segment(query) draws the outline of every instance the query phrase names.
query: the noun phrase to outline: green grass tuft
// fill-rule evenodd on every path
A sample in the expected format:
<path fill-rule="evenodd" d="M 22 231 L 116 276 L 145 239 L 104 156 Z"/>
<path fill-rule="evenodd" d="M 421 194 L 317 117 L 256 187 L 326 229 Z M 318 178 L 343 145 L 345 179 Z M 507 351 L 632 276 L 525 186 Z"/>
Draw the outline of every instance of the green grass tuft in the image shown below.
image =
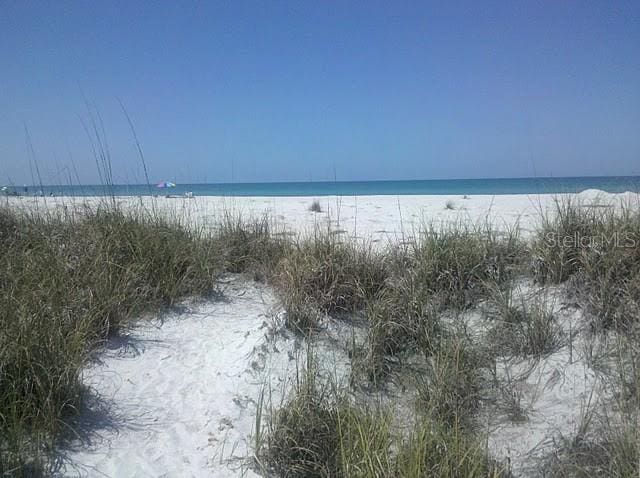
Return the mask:
<path fill-rule="evenodd" d="M 370 298 L 379 292 L 383 286 L 388 273 L 384 257 L 367 245 L 340 241 L 336 236 L 329 233 L 318 232 L 311 237 L 296 244 L 290 253 L 281 261 L 276 269 L 274 280 L 285 309 L 287 324 L 294 330 L 306 331 L 317 327 L 319 318 L 323 315 L 343 316 L 361 310 Z"/>

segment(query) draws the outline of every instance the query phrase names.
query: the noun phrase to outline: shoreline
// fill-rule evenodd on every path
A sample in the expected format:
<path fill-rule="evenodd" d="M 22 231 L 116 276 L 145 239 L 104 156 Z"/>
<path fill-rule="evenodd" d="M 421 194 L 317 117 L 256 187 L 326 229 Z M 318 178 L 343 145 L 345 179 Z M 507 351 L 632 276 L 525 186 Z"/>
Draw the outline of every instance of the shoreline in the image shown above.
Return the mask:
<path fill-rule="evenodd" d="M 179 195 L 189 192 L 199 196 L 226 197 L 233 196 L 253 197 L 257 196 L 278 197 L 307 197 L 340 195 L 344 196 L 391 195 L 493 195 L 574 194 L 591 189 L 600 189 L 609 193 L 640 192 L 640 176 L 568 176 L 560 177 L 476 178 L 472 179 L 422 179 L 354 181 L 337 180 L 315 181 L 226 182 L 212 183 L 180 183 L 168 189 L 159 188 L 154 184 L 70 185 L 52 185 L 8 186 L 11 192 L 19 193 L 27 191 L 37 195 L 42 194 L 91 196 L 93 194 L 104 196 L 114 195 L 118 196 L 137 195 L 149 196 L 162 195 L 173 192 Z"/>

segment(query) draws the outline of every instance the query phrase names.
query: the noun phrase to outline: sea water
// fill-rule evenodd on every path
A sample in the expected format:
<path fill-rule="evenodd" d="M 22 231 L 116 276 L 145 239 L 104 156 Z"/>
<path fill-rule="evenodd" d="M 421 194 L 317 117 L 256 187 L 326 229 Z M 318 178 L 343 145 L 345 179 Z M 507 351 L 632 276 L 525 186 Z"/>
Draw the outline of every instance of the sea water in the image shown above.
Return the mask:
<path fill-rule="evenodd" d="M 640 192 L 640 176 L 610 176 L 603 177 L 522 178 L 421 180 L 349 181 L 305 182 L 224 183 L 200 184 L 178 184 L 172 188 L 158 188 L 155 184 L 99 185 L 78 185 L 34 186 L 10 188 L 21 195 L 92 196 L 112 195 L 119 196 L 164 195 L 181 195 L 190 192 L 195 196 L 325 196 L 329 195 L 350 196 L 377 195 L 481 195 L 574 193 L 589 189 L 597 189 L 613 193 L 629 191 Z"/>

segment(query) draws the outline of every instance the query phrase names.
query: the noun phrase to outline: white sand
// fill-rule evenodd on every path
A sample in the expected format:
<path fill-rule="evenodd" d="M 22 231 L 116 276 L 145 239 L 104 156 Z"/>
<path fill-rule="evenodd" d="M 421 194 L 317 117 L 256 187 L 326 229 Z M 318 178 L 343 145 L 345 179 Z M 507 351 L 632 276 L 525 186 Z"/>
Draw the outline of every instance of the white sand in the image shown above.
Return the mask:
<path fill-rule="evenodd" d="M 65 476 L 106 476 L 110 477 L 137 476 L 195 477 L 256 476 L 248 467 L 247 456 L 251 454 L 250 437 L 253 433 L 257 404 L 262 388 L 266 386 L 276 394 L 283 388 L 279 380 L 284 380 L 295 367 L 292 341 L 267 340 L 269 316 L 274 303 L 273 295 L 269 291 L 244 280 L 229 276 L 224 286 L 224 300 L 192 304 L 159 320 L 143 321 L 123 339 L 112 342 L 98 356 L 97 361 L 84 371 L 85 382 L 99 398 L 84 413 L 89 417 L 83 424 L 82 439 L 75 441 L 66 453 L 61 474 Z"/>
<path fill-rule="evenodd" d="M 116 201 L 126 207 L 137 207 L 141 205 L 148 210 L 155 210 L 194 226 L 212 227 L 227 211 L 245 217 L 260 217 L 266 214 L 278 226 L 299 234 L 309 233 L 316 227 L 325 227 L 329 224 L 334 232 L 378 242 L 395 241 L 411 237 L 421 225 L 457 222 L 481 224 L 487 220 L 499 228 L 518 224 L 525 235 L 539 224 L 541 212 L 552 210 L 556 198 L 573 197 L 584 203 L 617 204 L 621 201 L 630 201 L 640 206 L 639 195 L 635 193 L 609 194 L 596 190 L 588 190 L 576 195 L 506 195 L 496 196 L 480 195 L 467 197 L 439 195 L 425 196 L 376 196 L 342 197 L 330 196 L 318 198 L 323 210 L 320 214 L 308 210 L 314 198 L 308 197 L 240 197 L 150 198 L 119 197 Z M 81 198 L 56 197 L 34 198 L 6 198 L 10 204 L 27 209 L 77 209 L 87 204 L 93 207 L 106 199 L 97 197 Z M 449 202 L 455 209 L 446 209 Z"/>
<path fill-rule="evenodd" d="M 279 309 L 270 290 L 232 277 L 225 286 L 227 300 L 194 304 L 182 312 L 151 321 L 141 321 L 126 340 L 110 344 L 85 371 L 85 382 L 100 399 L 83 414 L 80 438 L 63 451 L 62 476 L 194 476 L 201 477 L 256 476 L 249 468 L 257 402 L 265 385 L 272 390 L 274 405 L 279 401 L 295 370 L 296 343 L 291 339 L 267 337 L 269 318 Z M 422 222 L 446 223 L 452 221 L 478 222 L 488 220 L 500 227 L 518 223 L 526 235 L 537 225 L 541 212 L 553 206 L 553 195 L 515 196 L 408 196 L 334 197 L 320 198 L 324 213 L 314 213 L 307 210 L 313 198 L 226 198 L 204 197 L 192 199 L 144 198 L 118 198 L 118 202 L 128 206 L 143 204 L 194 225 L 213 226 L 223 210 L 241 212 L 247 217 L 268 214 L 283 227 L 298 234 L 306 234 L 316 226 L 331 223 L 332 228 L 352 237 L 368 238 L 381 244 L 409 237 Z M 580 419 L 580 406 L 588 400 L 589 391 L 596 383 L 592 372 L 586 368 L 584 358 L 574 355 L 570 363 L 567 348 L 534 365 L 531 373 L 522 382 L 524 400 L 529 402 L 529 421 L 520 425 L 493 417 L 490 421 L 490 448 L 500 460 L 508 457 L 520 476 L 535 476 L 535 460 L 541 447 L 560 433 L 570 435 Z M 76 208 L 81 204 L 97 205 L 99 198 L 8 198 L 9 203 L 28 209 Z M 639 201 L 636 194 L 611 195 L 588 190 L 578 195 L 580 201 L 606 203 L 626 200 Z M 334 359 L 342 368 L 348 367 L 348 360 L 343 355 Z M 511 364 L 514 370 L 521 370 L 525 364 Z M 444 207 L 451 200 L 454 210 Z"/>

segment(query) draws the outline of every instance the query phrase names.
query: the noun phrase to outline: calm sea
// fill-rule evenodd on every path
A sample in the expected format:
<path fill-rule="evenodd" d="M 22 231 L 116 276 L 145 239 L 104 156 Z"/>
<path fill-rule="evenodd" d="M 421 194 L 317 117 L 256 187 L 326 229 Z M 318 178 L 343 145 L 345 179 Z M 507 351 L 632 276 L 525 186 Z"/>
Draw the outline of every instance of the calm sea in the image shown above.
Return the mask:
<path fill-rule="evenodd" d="M 498 179 L 370 181 L 304 182 L 232 183 L 204 184 L 181 184 L 169 189 L 161 189 L 153 185 L 116 185 L 112 186 L 90 185 L 28 187 L 27 195 L 40 194 L 40 190 L 45 194 L 81 196 L 112 195 L 120 196 L 159 195 L 180 195 L 190 191 L 196 196 L 315 196 L 338 195 L 348 196 L 363 195 L 480 195 L 567 193 L 578 192 L 588 189 L 598 189 L 608 192 L 640 191 L 640 176 L 610 177 L 526 178 Z M 23 186 L 15 188 L 19 194 L 24 194 Z"/>

